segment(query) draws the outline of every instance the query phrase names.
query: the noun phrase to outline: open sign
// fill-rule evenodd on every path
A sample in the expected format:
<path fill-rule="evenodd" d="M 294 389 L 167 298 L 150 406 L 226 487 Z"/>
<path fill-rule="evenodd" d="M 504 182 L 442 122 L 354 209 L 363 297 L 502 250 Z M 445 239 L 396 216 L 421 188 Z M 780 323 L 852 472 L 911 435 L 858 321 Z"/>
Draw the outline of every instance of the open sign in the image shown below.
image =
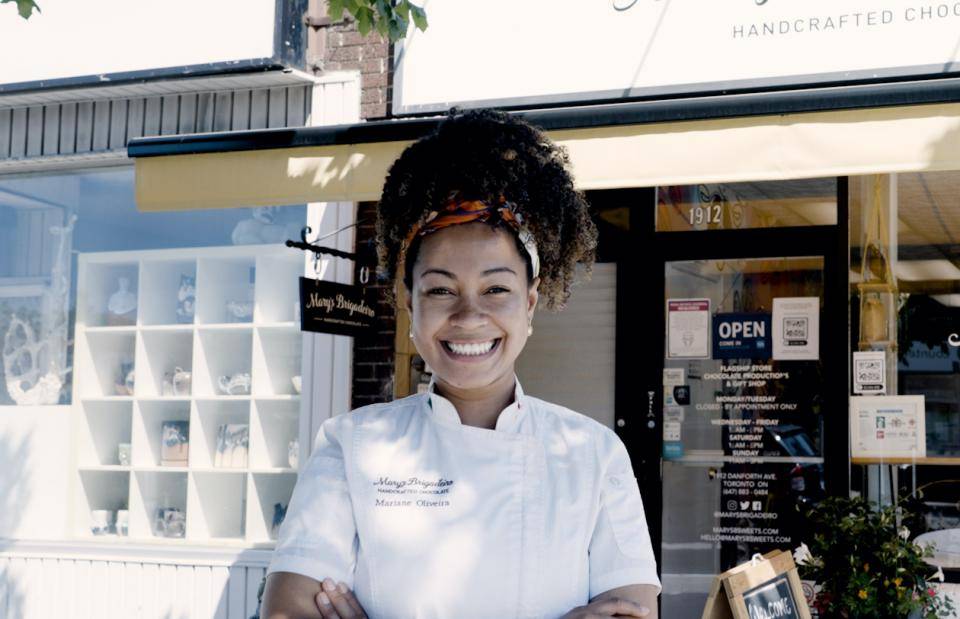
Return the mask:
<path fill-rule="evenodd" d="M 771 347 L 771 315 L 766 313 L 718 313 L 713 318 L 713 359 L 768 359 L 772 356 Z"/>

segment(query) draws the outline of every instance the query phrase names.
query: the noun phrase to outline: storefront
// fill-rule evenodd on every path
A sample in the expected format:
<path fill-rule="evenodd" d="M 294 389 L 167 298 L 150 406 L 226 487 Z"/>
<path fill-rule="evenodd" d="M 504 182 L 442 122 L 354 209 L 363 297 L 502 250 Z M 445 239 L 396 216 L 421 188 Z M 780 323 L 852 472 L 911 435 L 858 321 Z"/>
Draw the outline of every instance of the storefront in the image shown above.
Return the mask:
<path fill-rule="evenodd" d="M 64 559 L 62 538 L 71 540 L 80 575 L 106 591 L 116 572 L 130 569 L 128 599 L 164 608 L 164 592 L 146 594 L 151 579 L 199 592 L 175 611 L 203 617 L 210 589 L 246 613 L 270 545 L 271 529 L 296 476 L 289 443 L 299 437 L 301 460 L 320 421 L 350 408 L 350 338 L 299 333 L 295 322 L 296 275 L 353 282 L 355 264 L 338 258 L 309 259 L 276 243 L 307 223 L 324 244 L 350 252 L 356 202 L 376 201 L 387 168 L 406 145 L 435 126 L 437 113 L 453 104 L 514 107 L 568 149 L 579 187 L 587 192 L 601 228 L 600 262 L 563 313 L 537 315 L 537 330 L 517 369 L 526 391 L 584 412 L 616 429 L 629 448 L 645 501 L 663 579 L 662 617 L 698 617 L 713 575 L 763 549 L 794 547 L 806 532 L 794 508 L 851 489 L 884 501 L 928 484 L 918 508 L 929 531 L 960 528 L 954 469 L 960 462 L 960 210 L 955 199 L 960 173 L 960 88 L 952 43 L 958 19 L 952 4 L 902 4 L 745 2 L 743 7 L 619 1 L 565 10 L 497 1 L 474 13 L 439 3 L 428 7 L 431 25 L 395 51 L 394 120 L 357 124 L 358 96 L 348 77 L 292 85 L 256 82 L 204 90 L 185 86 L 172 94 L 81 89 L 83 97 L 56 104 L 58 138 L 34 132 L 54 116 L 38 93 L 0 91 L 1 228 L 7 311 L 0 311 L 20 394 L 4 396 L 10 466 L 30 482 L 11 488 L 5 557 L 16 582 L 28 583 L 51 558 Z M 885 452 L 887 434 L 873 415 L 850 412 L 855 381 L 874 394 L 924 396 L 920 431 L 889 436 L 914 450 Z M 394 394 L 416 392 L 425 370 L 404 336 L 397 338 Z M 248 426 L 247 463 L 227 472 L 217 446 L 220 427 Z M 187 421 L 191 439 L 186 464 L 163 457 L 163 424 Z M 98 517 L 126 510 L 129 539 L 93 535 Z M 43 401 L 48 363 L 67 371 L 52 403 L 23 407 Z M 156 519 L 166 509 L 172 533 L 182 512 L 186 541 L 167 538 Z M 126 110 L 123 121 L 92 123 L 103 108 Z M 52 465 L 45 453 L 73 453 L 71 470 Z M 245 80 L 294 79 L 296 72 L 243 76 Z M 136 110 L 160 129 L 137 133 Z M 34 335 L 10 327 L 10 317 L 23 316 Z M 117 149 L 129 140 L 135 171 Z M 90 117 L 90 128 L 61 119 Z M 71 143 L 83 157 L 64 157 Z M 334 126 L 271 130 L 301 124 Z"/>
<path fill-rule="evenodd" d="M 629 447 L 645 500 L 663 577 L 662 616 L 698 617 L 713 575 L 767 548 L 792 548 L 808 533 L 795 508 L 851 489 L 884 501 L 927 485 L 917 526 L 929 530 L 957 528 L 957 485 L 948 482 L 960 456 L 960 364 L 957 357 L 960 217 L 953 188 L 960 177 L 960 84 L 952 73 L 957 57 L 941 48 L 959 19 L 952 5 L 859 6 L 854 2 L 793 5 L 760 2 L 733 9 L 690 3 L 613 2 L 566 12 L 533 6 L 477 12 L 432 5 L 430 31 L 414 34 L 398 54 L 393 103 L 398 120 L 300 131 L 282 137 L 269 131 L 237 139 L 138 140 L 129 147 L 137 169 L 138 207 L 147 211 L 184 210 L 194 201 L 225 206 L 345 200 L 376 200 L 386 169 L 404 146 L 433 127 L 436 113 L 452 105 L 512 107 L 567 147 L 580 188 L 587 191 L 601 228 L 601 258 L 593 280 L 578 288 L 566 313 L 538 316 L 538 329 L 517 369 L 527 391 L 593 415 L 617 430 Z M 868 411 L 869 398 L 850 400 L 857 382 L 858 394 L 923 396 L 918 408 L 886 426 Z M 414 392 L 426 368 L 398 337 L 395 395 Z M 524 31 L 492 46 L 482 33 Z"/>

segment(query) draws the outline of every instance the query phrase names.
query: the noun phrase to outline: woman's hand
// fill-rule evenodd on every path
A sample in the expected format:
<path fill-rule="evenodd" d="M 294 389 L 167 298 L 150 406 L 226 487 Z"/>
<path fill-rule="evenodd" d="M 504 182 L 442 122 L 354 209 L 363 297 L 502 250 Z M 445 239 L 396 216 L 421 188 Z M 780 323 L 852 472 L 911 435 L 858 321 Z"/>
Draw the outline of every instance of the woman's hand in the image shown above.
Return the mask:
<path fill-rule="evenodd" d="M 365 612 L 350 589 L 343 583 L 335 583 L 332 579 L 328 578 L 322 582 L 322 591 L 316 595 L 315 602 L 321 614 L 324 619 L 367 619 Z"/>
<path fill-rule="evenodd" d="M 647 617 L 651 614 L 649 609 L 632 601 L 621 598 L 609 598 L 600 600 L 596 600 L 584 606 L 574 608 L 560 619 L 596 619 L 608 617 Z"/>

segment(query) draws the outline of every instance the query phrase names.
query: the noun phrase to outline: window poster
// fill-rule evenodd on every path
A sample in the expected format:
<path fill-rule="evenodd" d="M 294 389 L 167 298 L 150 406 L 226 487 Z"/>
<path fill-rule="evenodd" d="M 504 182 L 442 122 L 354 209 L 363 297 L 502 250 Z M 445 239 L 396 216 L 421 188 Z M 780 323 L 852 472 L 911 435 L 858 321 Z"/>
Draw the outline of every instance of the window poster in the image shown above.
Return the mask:
<path fill-rule="evenodd" d="M 853 356 L 853 390 L 855 394 L 876 395 L 886 395 L 886 353 L 882 351 L 854 351 Z"/>
<path fill-rule="evenodd" d="M 769 359 L 771 346 L 771 317 L 769 313 L 718 313 L 713 318 L 713 359 Z"/>
<path fill-rule="evenodd" d="M 667 304 L 668 358 L 710 358 L 710 299 L 668 299 Z"/>
<path fill-rule="evenodd" d="M 787 298 L 774 298 L 772 314 L 773 346 L 773 360 L 819 360 L 819 327 L 820 301 L 819 297 L 789 297 Z"/>
<path fill-rule="evenodd" d="M 866 458 L 922 458 L 926 456 L 925 399 L 923 395 L 909 396 L 855 396 L 851 398 L 850 412 L 852 456 Z"/>

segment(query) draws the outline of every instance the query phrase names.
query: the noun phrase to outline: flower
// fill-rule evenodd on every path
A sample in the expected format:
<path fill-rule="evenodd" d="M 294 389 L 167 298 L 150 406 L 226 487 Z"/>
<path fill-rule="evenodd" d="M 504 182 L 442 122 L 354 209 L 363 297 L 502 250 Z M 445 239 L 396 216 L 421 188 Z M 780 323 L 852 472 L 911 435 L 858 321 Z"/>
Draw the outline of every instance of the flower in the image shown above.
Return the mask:
<path fill-rule="evenodd" d="M 899 536 L 903 539 L 905 540 L 909 539 L 910 535 L 910 530 L 906 527 L 901 527 L 898 532 Z"/>
<path fill-rule="evenodd" d="M 944 571 L 943 573 L 942 567 L 938 566 L 938 568 L 936 572 L 931 578 L 931 579 L 935 579 L 942 583 L 944 582 L 945 578 Z"/>
<path fill-rule="evenodd" d="M 858 592 L 858 597 L 862 600 L 866 600 L 868 596 L 867 591 L 864 589 L 860 589 Z"/>
<path fill-rule="evenodd" d="M 902 582 L 902 578 L 898 577 L 897 577 L 893 579 L 894 584 L 899 588 Z"/>
<path fill-rule="evenodd" d="M 796 565 L 808 565 L 813 557 L 808 547 L 804 542 L 795 550 L 793 554 Z"/>

